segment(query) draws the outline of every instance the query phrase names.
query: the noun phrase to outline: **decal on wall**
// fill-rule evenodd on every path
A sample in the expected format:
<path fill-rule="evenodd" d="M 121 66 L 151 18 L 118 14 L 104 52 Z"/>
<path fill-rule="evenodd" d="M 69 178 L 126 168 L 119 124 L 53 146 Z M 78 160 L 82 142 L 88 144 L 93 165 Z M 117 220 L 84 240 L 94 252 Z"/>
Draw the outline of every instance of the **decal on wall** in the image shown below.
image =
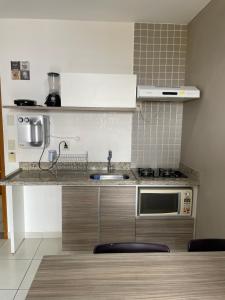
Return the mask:
<path fill-rule="evenodd" d="M 12 80 L 30 80 L 30 63 L 27 61 L 11 61 L 11 76 Z"/>

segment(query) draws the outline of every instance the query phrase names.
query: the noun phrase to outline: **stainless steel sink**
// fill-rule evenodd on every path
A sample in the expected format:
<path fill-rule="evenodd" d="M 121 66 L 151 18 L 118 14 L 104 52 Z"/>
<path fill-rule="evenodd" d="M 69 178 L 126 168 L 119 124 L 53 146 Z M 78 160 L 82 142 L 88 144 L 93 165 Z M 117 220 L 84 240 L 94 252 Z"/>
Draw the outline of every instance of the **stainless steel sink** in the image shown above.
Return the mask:
<path fill-rule="evenodd" d="M 97 180 L 125 180 L 129 179 L 129 175 L 125 174 L 91 174 L 90 177 L 90 179 Z"/>

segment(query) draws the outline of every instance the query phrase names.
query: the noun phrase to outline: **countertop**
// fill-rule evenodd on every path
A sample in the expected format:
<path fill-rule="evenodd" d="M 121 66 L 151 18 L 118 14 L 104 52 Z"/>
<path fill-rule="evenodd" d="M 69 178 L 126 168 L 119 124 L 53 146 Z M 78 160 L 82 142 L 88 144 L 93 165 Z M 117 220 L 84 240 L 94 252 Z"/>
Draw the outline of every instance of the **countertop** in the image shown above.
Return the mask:
<path fill-rule="evenodd" d="M 191 252 L 187 253 L 153 253 L 105 254 L 79 254 L 68 256 L 47 256 L 43 258 L 26 299 L 53 299 L 102 300 L 161 299 L 170 300 L 193 299 L 197 300 L 208 299 L 225 299 L 225 252 Z"/>
<path fill-rule="evenodd" d="M 0 185 L 60 185 L 83 186 L 97 186 L 120 185 L 134 185 L 167 186 L 194 186 L 199 185 L 198 179 L 193 176 L 189 176 L 188 178 L 173 179 L 163 178 L 144 179 L 139 177 L 135 171 L 136 170 L 117 170 L 111 173 L 122 174 L 128 174 L 130 179 L 122 180 L 94 180 L 89 178 L 90 174 L 97 173 L 106 173 L 105 171 L 99 170 L 92 170 L 85 172 L 74 171 L 68 170 L 60 170 L 56 172 L 33 170 L 23 170 L 19 169 L 4 180 L 1 181 Z"/>

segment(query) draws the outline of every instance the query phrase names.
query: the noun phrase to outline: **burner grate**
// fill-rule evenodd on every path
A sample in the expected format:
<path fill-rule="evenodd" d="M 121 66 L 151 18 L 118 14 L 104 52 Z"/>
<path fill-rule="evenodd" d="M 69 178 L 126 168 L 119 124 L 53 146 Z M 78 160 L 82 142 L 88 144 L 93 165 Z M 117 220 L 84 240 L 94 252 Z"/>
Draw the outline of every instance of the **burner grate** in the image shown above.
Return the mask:
<path fill-rule="evenodd" d="M 168 169 L 160 168 L 156 169 L 148 168 L 138 168 L 138 173 L 140 177 L 151 178 L 187 178 L 187 176 L 180 171 L 176 169 Z"/>

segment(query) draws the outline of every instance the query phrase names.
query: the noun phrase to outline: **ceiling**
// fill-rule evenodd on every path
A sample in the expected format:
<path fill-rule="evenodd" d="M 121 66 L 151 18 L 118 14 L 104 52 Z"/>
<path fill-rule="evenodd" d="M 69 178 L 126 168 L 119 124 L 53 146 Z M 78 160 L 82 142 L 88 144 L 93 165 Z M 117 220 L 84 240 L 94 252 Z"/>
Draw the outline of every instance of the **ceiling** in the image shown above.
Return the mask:
<path fill-rule="evenodd" d="M 86 20 L 95 21 L 109 21 L 132 22 L 170 23 L 181 24 L 188 24 L 211 0 L 18 0 L 0 0 L 0 18 L 23 18 L 46 19 Z"/>

